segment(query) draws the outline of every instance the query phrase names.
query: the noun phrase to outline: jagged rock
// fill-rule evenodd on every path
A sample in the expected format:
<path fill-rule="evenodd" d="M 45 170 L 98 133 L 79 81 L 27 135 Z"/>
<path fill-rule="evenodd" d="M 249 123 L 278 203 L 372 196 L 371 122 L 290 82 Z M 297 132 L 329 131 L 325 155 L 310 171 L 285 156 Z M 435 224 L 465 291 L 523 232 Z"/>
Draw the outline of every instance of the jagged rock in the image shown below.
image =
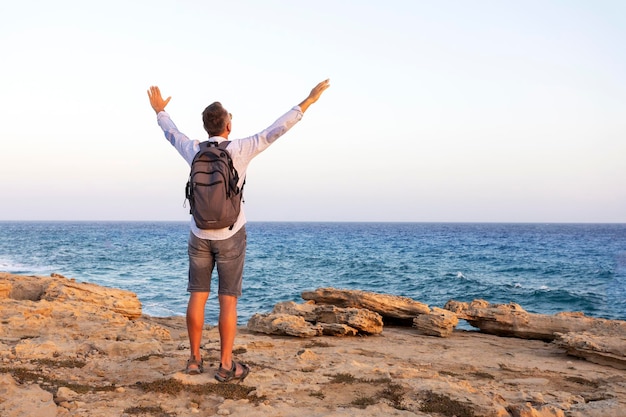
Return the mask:
<path fill-rule="evenodd" d="M 529 313 L 517 304 L 491 304 L 483 300 L 475 300 L 471 303 L 459 302 L 450 299 L 445 308 L 456 313 L 459 318 L 467 320 L 471 325 L 486 333 L 505 336 L 553 341 L 559 346 L 565 349 L 570 355 L 585 358 L 592 362 L 608 365 L 621 369 L 626 369 L 626 321 L 601 319 L 588 317 L 581 313 L 571 312 L 548 315 Z"/>
<path fill-rule="evenodd" d="M 120 314 L 129 319 L 134 319 L 140 317 L 142 313 L 141 304 L 136 294 L 128 291 L 104 287 L 88 283 L 79 283 L 59 277 L 55 280 L 50 282 L 42 295 L 42 299 L 49 301 L 58 301 L 65 302 L 69 301 L 89 303 L 100 306 Z"/>
<path fill-rule="evenodd" d="M 565 349 L 569 355 L 583 358 L 592 362 L 617 368 L 626 370 L 626 334 L 618 335 L 602 334 L 598 335 L 587 332 L 571 333 L 564 334 L 560 333 L 556 333 L 557 338 L 554 343 Z"/>
<path fill-rule="evenodd" d="M 0 338 L 7 340 L 18 340 L 14 348 L 17 357 L 46 358 L 62 355 L 71 357 L 84 349 L 85 344 L 97 344 L 106 341 L 103 347 L 91 347 L 109 355 L 125 355 L 135 357 L 159 352 L 158 341 L 172 340 L 169 331 L 158 325 L 134 320 L 141 312 L 141 305 L 135 294 L 126 291 L 102 287 L 92 284 L 79 283 L 56 274 L 50 277 L 18 276 L 0 272 L 0 297 L 3 293 L 6 298 L 0 298 Z M 136 342 L 134 348 L 125 348 L 124 341 Z"/>
<path fill-rule="evenodd" d="M 315 310 L 317 322 L 327 324 L 343 324 L 356 329 L 361 333 L 370 334 L 378 334 L 382 333 L 383 327 L 382 317 L 378 314 L 367 309 L 353 308 L 344 308 L 328 305 L 317 306 Z"/>
<path fill-rule="evenodd" d="M 28 300 L 38 302 L 43 300 L 51 302 L 72 302 L 92 304 L 120 314 L 130 319 L 134 319 L 140 317 L 142 313 L 140 301 L 134 293 L 118 289 L 104 287 L 88 283 L 79 283 L 72 279 L 68 279 L 58 274 L 54 274 L 50 277 L 18 276 L 0 272 L 0 298 L 22 301 Z"/>
<path fill-rule="evenodd" d="M 314 291 L 304 291 L 301 296 L 305 300 L 311 300 L 318 304 L 326 304 L 338 306 L 338 307 L 366 309 L 380 314 L 383 318 L 392 321 L 404 321 L 412 324 L 413 319 L 421 314 L 426 314 L 430 313 L 430 309 L 427 305 L 406 297 L 369 292 L 357 290 L 345 290 L 330 288 L 320 288 Z"/>
<path fill-rule="evenodd" d="M 328 336 L 356 336 L 359 331 L 355 328 L 343 323 L 343 324 L 336 321 L 322 322 L 322 318 L 320 316 L 320 308 L 312 302 L 307 302 L 302 304 L 298 304 L 294 302 L 289 301 L 287 302 L 278 303 L 274 306 L 273 313 L 276 314 L 286 314 L 300 317 L 306 321 L 316 325 L 321 330 L 321 334 Z M 331 306 L 323 306 L 326 307 L 333 307 Z"/>
<path fill-rule="evenodd" d="M 299 304 L 292 301 L 277 303 L 273 308 L 272 312 L 276 314 L 286 314 L 298 316 L 309 322 L 313 322 L 317 321 L 317 316 L 315 312 L 317 305 L 313 302 L 307 302 Z"/>
<path fill-rule="evenodd" d="M 359 333 L 370 334 L 378 334 L 382 332 L 382 317 L 376 313 L 364 309 L 350 308 L 341 308 L 329 305 L 316 305 L 312 303 L 299 304 L 290 301 L 276 304 L 271 314 L 256 314 L 252 316 L 247 325 L 249 330 L 270 334 L 289 335 L 301 337 L 309 337 L 322 334 L 326 335 L 343 336 L 355 335 Z"/>
<path fill-rule="evenodd" d="M 450 300 L 444 308 L 455 313 L 458 318 L 466 320 L 473 326 L 486 333 L 505 336 L 552 341 L 557 337 L 556 333 L 580 332 L 590 330 L 606 334 L 626 335 L 626 321 L 600 319 L 587 317 L 581 313 L 560 313 L 553 315 L 546 315 L 529 313 L 516 303 L 504 304 L 491 304 L 484 300 L 475 300 L 469 303 Z"/>
<path fill-rule="evenodd" d="M 429 314 L 423 314 L 418 316 L 413 319 L 413 326 L 417 328 L 422 333 L 428 335 L 442 337 L 447 337 L 451 335 L 458 323 L 458 319 L 455 313 L 435 307 L 434 306 Z"/>
<path fill-rule="evenodd" d="M 313 325 L 305 320 L 303 317 L 287 314 L 264 313 L 266 314 L 255 313 L 249 320 L 247 324 L 247 328 L 252 331 L 268 334 L 281 335 L 286 335 L 300 337 L 310 337 L 317 336 L 322 334 L 322 328 L 318 325 Z"/>
<path fill-rule="evenodd" d="M 298 304 L 290 301 L 276 304 L 273 310 L 274 314 L 289 314 L 302 317 L 306 321 L 322 325 L 323 328 L 327 328 L 324 334 L 330 334 L 342 328 L 347 331 L 346 335 L 353 333 L 344 327 L 325 326 L 328 324 L 336 324 L 345 325 L 361 333 L 368 334 L 381 334 L 383 327 L 382 317 L 378 314 L 369 310 L 356 308 L 342 308 L 331 305 L 318 305 L 311 303 Z"/>

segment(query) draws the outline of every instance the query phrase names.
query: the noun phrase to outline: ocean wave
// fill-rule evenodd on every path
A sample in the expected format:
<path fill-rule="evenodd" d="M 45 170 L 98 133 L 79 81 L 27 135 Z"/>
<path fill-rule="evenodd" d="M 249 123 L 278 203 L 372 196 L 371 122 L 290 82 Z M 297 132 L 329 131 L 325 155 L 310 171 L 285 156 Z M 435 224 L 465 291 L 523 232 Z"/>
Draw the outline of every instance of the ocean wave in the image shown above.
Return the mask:
<path fill-rule="evenodd" d="M 0 261 L 0 271 L 2 271 L 14 274 L 35 274 L 33 275 L 49 274 L 55 271 L 55 267 L 47 265 L 45 266 L 33 265 L 29 265 L 19 262 L 14 261 L 10 259 L 2 258 Z"/>
<path fill-rule="evenodd" d="M 458 272 L 448 272 L 444 274 L 444 277 L 448 278 L 467 279 L 465 275 L 460 271 L 456 271 Z"/>

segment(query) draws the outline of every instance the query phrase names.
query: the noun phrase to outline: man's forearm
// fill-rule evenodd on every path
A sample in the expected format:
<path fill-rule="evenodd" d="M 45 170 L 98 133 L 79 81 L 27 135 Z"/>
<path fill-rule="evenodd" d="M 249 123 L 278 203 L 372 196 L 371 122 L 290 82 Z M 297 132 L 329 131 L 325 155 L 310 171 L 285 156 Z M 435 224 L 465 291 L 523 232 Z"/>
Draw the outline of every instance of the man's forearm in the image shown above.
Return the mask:
<path fill-rule="evenodd" d="M 310 105 L 314 103 L 313 99 L 307 98 L 299 104 L 299 106 L 303 114 L 306 111 Z"/>
<path fill-rule="evenodd" d="M 308 109 L 310 105 L 316 102 L 324 91 L 330 86 L 328 79 L 317 84 L 311 91 L 307 98 L 298 105 L 303 113 Z"/>

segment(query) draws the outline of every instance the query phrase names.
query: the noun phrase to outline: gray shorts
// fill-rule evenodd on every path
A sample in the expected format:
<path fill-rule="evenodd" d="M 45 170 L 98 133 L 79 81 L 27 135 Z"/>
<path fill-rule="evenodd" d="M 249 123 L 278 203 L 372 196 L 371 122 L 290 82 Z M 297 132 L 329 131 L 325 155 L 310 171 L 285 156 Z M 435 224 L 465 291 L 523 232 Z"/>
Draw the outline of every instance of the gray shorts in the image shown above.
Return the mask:
<path fill-rule="evenodd" d="M 218 294 L 239 297 L 242 293 L 243 270 L 247 240 L 247 234 L 244 226 L 233 236 L 224 240 L 207 240 L 199 238 L 190 232 L 188 245 L 189 265 L 189 276 L 187 292 L 210 292 L 212 272 L 216 264 L 218 275 Z"/>

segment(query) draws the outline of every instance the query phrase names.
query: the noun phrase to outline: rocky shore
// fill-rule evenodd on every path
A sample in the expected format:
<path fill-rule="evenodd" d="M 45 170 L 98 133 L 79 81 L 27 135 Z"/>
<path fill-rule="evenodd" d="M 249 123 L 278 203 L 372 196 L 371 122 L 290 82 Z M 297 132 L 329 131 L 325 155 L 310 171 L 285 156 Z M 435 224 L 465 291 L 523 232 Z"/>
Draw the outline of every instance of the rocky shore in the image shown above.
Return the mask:
<path fill-rule="evenodd" d="M 452 300 L 440 309 L 401 297 L 325 288 L 303 293 L 303 303 L 281 303 L 271 312 L 260 312 L 239 330 L 235 348 L 235 357 L 251 365 L 252 373 L 242 384 L 219 384 L 212 378 L 219 361 L 219 337 L 216 327 L 206 326 L 203 339 L 204 374 L 190 377 L 182 372 L 189 351 L 184 317 L 157 318 L 144 315 L 135 293 L 80 282 L 54 274 L 50 277 L 20 276 L 0 272 L 0 417 L 96 416 L 153 416 L 158 417 L 227 415 L 238 416 L 381 416 L 534 417 L 551 416 L 584 417 L 626 417 L 626 321 L 593 319 L 574 312 L 551 316 L 532 314 L 515 304 L 492 305 L 480 299 L 468 304 Z M 465 320 L 479 330 L 469 331 L 457 329 L 458 320 Z"/>

